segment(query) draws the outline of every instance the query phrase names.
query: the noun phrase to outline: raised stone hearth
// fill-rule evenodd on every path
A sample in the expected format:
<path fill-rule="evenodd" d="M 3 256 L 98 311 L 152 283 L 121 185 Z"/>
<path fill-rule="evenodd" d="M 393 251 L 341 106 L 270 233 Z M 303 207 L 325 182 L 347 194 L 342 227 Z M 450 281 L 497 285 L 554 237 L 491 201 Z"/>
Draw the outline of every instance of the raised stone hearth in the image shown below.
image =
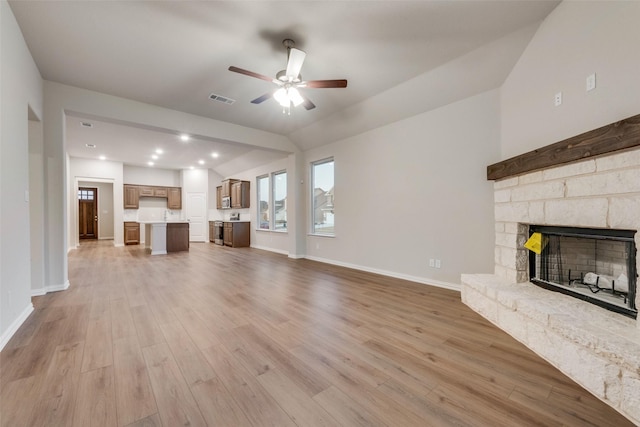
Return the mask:
<path fill-rule="evenodd" d="M 495 218 L 495 267 L 493 275 L 462 275 L 462 298 L 463 302 L 530 348 L 595 395 L 619 411 L 640 426 L 640 328 L 637 320 L 575 298 L 541 288 L 529 282 L 529 253 L 523 246 L 529 235 L 529 224 L 565 227 L 580 227 L 606 229 L 640 230 L 640 148 L 510 177 L 494 183 Z M 635 234 L 635 245 L 639 247 L 640 232 Z M 636 307 L 640 307 L 640 295 L 636 295 Z"/>

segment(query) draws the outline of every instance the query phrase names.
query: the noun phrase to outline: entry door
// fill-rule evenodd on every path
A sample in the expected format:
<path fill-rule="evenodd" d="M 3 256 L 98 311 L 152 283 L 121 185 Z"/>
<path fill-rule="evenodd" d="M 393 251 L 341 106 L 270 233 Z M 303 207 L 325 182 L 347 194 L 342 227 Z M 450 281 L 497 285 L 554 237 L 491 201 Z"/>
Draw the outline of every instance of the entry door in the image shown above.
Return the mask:
<path fill-rule="evenodd" d="M 190 223 L 189 226 L 189 240 L 192 242 L 206 242 L 206 232 L 205 228 L 207 212 L 206 205 L 206 197 L 205 193 L 197 192 L 187 193 L 186 216 Z"/>
<path fill-rule="evenodd" d="M 97 196 L 97 188 L 92 188 L 80 187 L 78 191 L 79 209 L 79 239 L 97 239 L 98 235 Z"/>

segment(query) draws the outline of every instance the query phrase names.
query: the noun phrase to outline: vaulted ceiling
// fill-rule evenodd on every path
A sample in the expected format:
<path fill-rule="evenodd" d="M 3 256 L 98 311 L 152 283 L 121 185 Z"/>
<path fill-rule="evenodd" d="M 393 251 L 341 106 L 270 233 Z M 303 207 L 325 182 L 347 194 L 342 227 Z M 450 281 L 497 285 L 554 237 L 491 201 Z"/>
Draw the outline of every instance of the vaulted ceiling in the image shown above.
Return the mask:
<path fill-rule="evenodd" d="M 484 45 L 544 19 L 559 2 L 552 1 L 9 1 L 35 61 L 44 79 L 283 135 L 298 135 L 335 114 L 353 107 L 408 80 L 441 66 Z M 251 100 L 273 89 L 272 83 L 227 71 L 233 65 L 272 77 L 286 66 L 286 50 L 281 43 L 289 37 L 308 54 L 301 72 L 304 80 L 345 78 L 349 81 L 347 89 L 304 89 L 304 93 L 318 108 L 308 111 L 298 106 L 287 116 L 273 99 L 256 106 Z M 208 99 L 212 93 L 236 100 L 232 105 Z M 195 157 L 210 155 L 214 148 L 205 144 Z M 111 132 L 127 132 L 127 126 L 103 126 Z M 135 138 L 142 144 L 146 134 L 138 130 L 127 138 Z M 131 152 L 124 163 L 142 164 Z M 184 167 L 183 163 L 167 163 L 166 167 Z M 240 151 L 227 147 L 230 154 L 241 155 Z M 69 139 L 81 132 L 70 132 Z M 426 88 L 424 98 L 431 97 Z"/>

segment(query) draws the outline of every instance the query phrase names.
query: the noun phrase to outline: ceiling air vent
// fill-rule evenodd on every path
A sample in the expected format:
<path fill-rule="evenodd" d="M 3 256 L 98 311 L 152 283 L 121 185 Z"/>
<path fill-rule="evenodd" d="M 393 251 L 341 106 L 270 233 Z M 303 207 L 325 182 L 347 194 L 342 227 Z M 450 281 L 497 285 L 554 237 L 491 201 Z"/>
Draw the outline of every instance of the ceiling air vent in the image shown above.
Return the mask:
<path fill-rule="evenodd" d="M 236 100 L 219 95 L 213 93 L 209 95 L 209 99 L 226 104 L 230 105 L 236 102 L 234 101 Z"/>
<path fill-rule="evenodd" d="M 82 122 L 80 123 L 82 127 L 92 128 L 93 126 L 93 124 L 89 122 Z"/>

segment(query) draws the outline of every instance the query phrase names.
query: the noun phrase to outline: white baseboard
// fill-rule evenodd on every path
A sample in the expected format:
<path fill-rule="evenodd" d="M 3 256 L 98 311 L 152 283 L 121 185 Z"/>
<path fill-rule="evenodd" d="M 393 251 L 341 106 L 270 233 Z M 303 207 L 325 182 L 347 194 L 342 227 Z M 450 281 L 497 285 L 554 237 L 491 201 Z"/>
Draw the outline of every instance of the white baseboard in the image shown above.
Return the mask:
<path fill-rule="evenodd" d="M 73 250 L 75 250 L 78 248 L 75 246 L 72 246 L 68 247 L 67 253 L 69 253 Z"/>
<path fill-rule="evenodd" d="M 124 243 L 114 243 L 114 247 L 123 247 L 125 246 Z"/>
<path fill-rule="evenodd" d="M 43 288 L 36 289 L 32 289 L 31 291 L 31 295 L 32 297 L 37 296 L 41 296 L 51 292 L 63 291 L 68 289 L 71 283 L 67 280 L 64 284 L 47 286 Z"/>
<path fill-rule="evenodd" d="M 19 328 L 26 320 L 33 311 L 35 306 L 30 302 L 26 308 L 22 312 L 11 324 L 7 330 L 0 336 L 0 352 L 8 342 L 13 336 Z"/>
<path fill-rule="evenodd" d="M 114 237 L 112 236 L 110 237 L 99 237 L 98 240 L 114 240 Z"/>
<path fill-rule="evenodd" d="M 288 255 L 289 254 L 288 251 L 273 248 L 257 245 L 252 245 L 249 247 L 256 249 L 268 251 L 284 255 Z"/>
<path fill-rule="evenodd" d="M 363 266 L 317 257 L 311 256 L 307 256 L 304 258 L 315 261 L 350 268 L 363 271 L 381 275 L 396 278 L 410 281 L 422 284 L 434 286 L 460 292 L 461 290 L 461 285 L 453 283 L 426 278 L 408 275 L 400 273 Z"/>
<path fill-rule="evenodd" d="M 292 253 L 288 254 L 288 257 L 292 259 L 303 259 L 307 256 L 300 254 L 290 254 Z"/>

